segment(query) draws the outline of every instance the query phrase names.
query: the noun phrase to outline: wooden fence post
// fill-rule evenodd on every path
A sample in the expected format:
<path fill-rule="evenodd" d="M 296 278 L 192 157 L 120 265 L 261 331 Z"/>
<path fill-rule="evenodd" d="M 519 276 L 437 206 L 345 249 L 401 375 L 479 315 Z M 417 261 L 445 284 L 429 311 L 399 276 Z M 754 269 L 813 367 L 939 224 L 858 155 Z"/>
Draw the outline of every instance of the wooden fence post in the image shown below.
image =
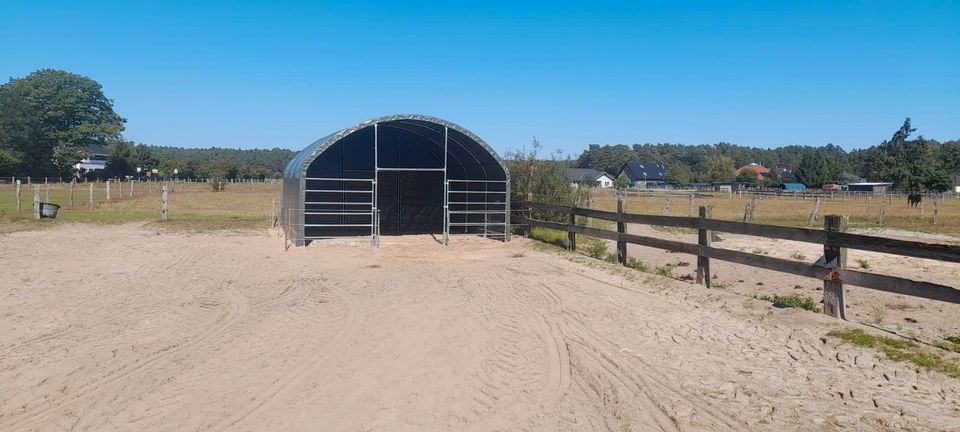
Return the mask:
<path fill-rule="evenodd" d="M 813 224 L 816 220 L 817 219 L 820 208 L 821 202 L 821 198 L 817 197 L 815 202 L 814 207 L 809 217 L 808 222 L 808 226 L 812 226 Z"/>
<path fill-rule="evenodd" d="M 50 183 L 45 183 L 45 197 L 44 202 L 50 202 Z"/>
<path fill-rule="evenodd" d="M 933 200 L 933 207 L 934 205 L 932 222 L 935 226 L 937 224 L 938 214 L 938 201 L 935 197 Z"/>
<path fill-rule="evenodd" d="M 879 207 L 878 224 L 882 226 L 884 222 L 885 210 L 886 203 L 881 203 Z"/>
<path fill-rule="evenodd" d="M 569 214 L 568 242 L 568 249 L 572 251 L 576 250 L 576 233 L 572 230 L 576 225 L 576 216 L 574 211 L 574 207 L 571 207 Z"/>
<path fill-rule="evenodd" d="M 832 271 L 824 281 L 823 313 L 836 318 L 845 319 L 845 298 L 842 280 L 840 280 L 838 273 Z M 824 267 L 830 269 L 847 267 L 847 253 L 846 248 L 824 245 Z M 828 215 L 824 219 L 824 229 L 829 232 L 846 232 L 848 224 L 848 216 Z"/>
<path fill-rule="evenodd" d="M 109 201 L 111 200 L 111 185 L 110 187 L 111 182 L 108 178 L 105 183 L 106 189 L 106 200 Z"/>
<path fill-rule="evenodd" d="M 163 185 L 162 190 L 162 201 L 161 214 L 163 222 L 168 220 L 168 194 L 167 187 Z"/>
<path fill-rule="evenodd" d="M 688 202 L 688 217 L 694 217 L 694 194 L 692 191 L 689 195 Z"/>
<path fill-rule="evenodd" d="M 618 217 L 617 224 L 617 230 L 618 234 L 623 234 L 626 233 L 626 224 L 623 220 L 624 206 L 622 197 L 618 195 L 617 208 Z M 617 251 L 618 262 L 626 266 L 628 262 L 627 255 L 627 244 L 619 238 L 620 236 L 618 235 L 618 240 L 616 245 Z"/>
<path fill-rule="evenodd" d="M 129 183 L 129 188 L 128 195 L 129 197 L 133 197 L 134 193 L 135 182 L 131 180 Z"/>
<path fill-rule="evenodd" d="M 91 206 L 94 205 L 94 185 L 91 181 L 91 183 L 89 183 L 89 203 Z"/>
<path fill-rule="evenodd" d="M 665 217 L 669 215 L 670 201 L 669 193 L 665 193 L 665 199 L 662 210 L 662 213 Z"/>
<path fill-rule="evenodd" d="M 121 200 L 123 197 L 123 185 L 122 180 L 117 180 L 118 191 L 118 195 Z"/>
<path fill-rule="evenodd" d="M 709 257 L 698 255 L 697 262 L 696 282 L 699 284 L 704 284 L 707 288 L 711 288 L 711 280 L 710 261 Z M 712 231 L 708 230 L 698 229 L 698 243 L 701 247 L 705 246 L 709 247 L 712 242 Z M 711 218 L 712 207 L 708 206 L 699 206 L 699 217 L 701 220 Z"/>
<path fill-rule="evenodd" d="M 919 216 L 922 218 L 924 215 L 924 200 L 921 199 L 918 208 L 919 206 Z"/>
<path fill-rule="evenodd" d="M 71 181 L 69 189 L 69 206 L 72 207 L 74 206 L 74 191 L 76 182 L 75 178 L 71 180 Z"/>
<path fill-rule="evenodd" d="M 20 212 L 21 210 L 21 181 L 17 179 L 16 184 L 16 193 L 17 211 Z"/>
<path fill-rule="evenodd" d="M 33 203 L 34 219 L 39 221 L 41 212 L 40 205 L 40 195 L 39 186 L 34 186 L 34 196 Z"/>

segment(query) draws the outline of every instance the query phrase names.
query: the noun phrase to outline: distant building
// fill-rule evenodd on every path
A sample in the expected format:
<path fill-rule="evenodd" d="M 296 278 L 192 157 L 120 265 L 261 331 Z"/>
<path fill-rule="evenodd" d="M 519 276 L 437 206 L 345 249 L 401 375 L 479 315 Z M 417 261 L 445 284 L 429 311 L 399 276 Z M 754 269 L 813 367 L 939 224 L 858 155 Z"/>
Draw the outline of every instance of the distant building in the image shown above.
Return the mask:
<path fill-rule="evenodd" d="M 109 151 L 106 147 L 99 145 L 89 145 L 86 149 L 86 156 L 77 163 L 73 167 L 79 175 L 85 175 L 95 171 L 102 170 L 106 168 L 109 155 Z"/>
<path fill-rule="evenodd" d="M 842 190 L 842 189 L 841 185 L 837 184 L 829 183 L 830 184 L 825 184 L 822 186 L 822 190 L 827 191 L 838 191 Z"/>
<path fill-rule="evenodd" d="M 786 191 L 806 191 L 806 186 L 801 183 L 790 182 L 792 183 L 784 183 L 779 186 L 782 189 Z"/>
<path fill-rule="evenodd" d="M 876 194 L 885 194 L 888 187 L 892 186 L 892 183 L 882 182 L 861 182 L 857 183 L 850 183 L 845 186 L 846 191 L 869 192 Z"/>
<path fill-rule="evenodd" d="M 960 193 L 960 176 L 956 176 L 954 181 L 954 185 L 955 193 Z"/>
<path fill-rule="evenodd" d="M 667 181 L 666 176 L 667 167 L 662 163 L 647 163 L 629 162 L 624 164 L 617 176 L 618 177 L 625 176 L 633 187 L 647 188 L 651 185 L 660 186 L 666 185 Z"/>
<path fill-rule="evenodd" d="M 575 187 L 584 186 L 607 188 L 613 187 L 615 182 L 614 178 L 605 172 L 592 169 L 568 168 L 564 172 L 564 176 L 565 180 Z"/>
<path fill-rule="evenodd" d="M 744 170 L 750 170 L 754 171 L 757 175 L 757 180 L 759 181 L 768 179 L 770 176 L 770 169 L 756 163 L 751 163 L 742 167 L 741 167 L 734 172 L 736 176 L 740 175 Z"/>
<path fill-rule="evenodd" d="M 793 169 L 787 167 L 779 166 L 770 170 L 770 177 L 777 178 L 785 182 L 795 182 L 796 176 Z"/>

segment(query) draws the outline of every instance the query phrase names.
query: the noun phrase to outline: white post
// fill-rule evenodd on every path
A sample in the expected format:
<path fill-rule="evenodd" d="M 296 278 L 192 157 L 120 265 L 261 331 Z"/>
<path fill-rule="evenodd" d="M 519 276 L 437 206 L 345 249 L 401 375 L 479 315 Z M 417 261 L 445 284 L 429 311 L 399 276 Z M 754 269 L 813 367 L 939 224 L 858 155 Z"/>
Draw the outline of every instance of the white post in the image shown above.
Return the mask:
<path fill-rule="evenodd" d="M 89 203 L 91 206 L 94 205 L 94 185 L 91 181 L 89 184 Z"/>
<path fill-rule="evenodd" d="M 111 185 L 111 180 L 109 179 L 107 179 L 105 183 L 106 183 L 106 199 L 108 202 L 111 198 L 111 188 L 110 183 Z"/>
<path fill-rule="evenodd" d="M 168 220 L 168 193 L 167 186 L 162 186 L 162 203 L 161 214 L 163 222 Z"/>
<path fill-rule="evenodd" d="M 21 210 L 21 182 L 20 180 L 16 180 L 16 193 L 17 211 L 20 212 Z"/>
<path fill-rule="evenodd" d="M 34 203 L 33 201 L 34 216 L 35 220 L 39 220 L 41 212 L 40 205 L 40 195 L 39 186 L 34 186 Z"/>

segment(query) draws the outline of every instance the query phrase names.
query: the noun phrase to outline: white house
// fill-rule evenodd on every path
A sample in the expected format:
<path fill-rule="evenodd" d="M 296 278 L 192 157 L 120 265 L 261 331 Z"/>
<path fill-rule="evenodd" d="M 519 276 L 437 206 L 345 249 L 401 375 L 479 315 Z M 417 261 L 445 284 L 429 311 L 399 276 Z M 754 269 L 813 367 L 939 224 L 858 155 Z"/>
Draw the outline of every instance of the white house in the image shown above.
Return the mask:
<path fill-rule="evenodd" d="M 106 167 L 109 156 L 109 150 L 103 146 L 97 145 L 89 145 L 86 150 L 86 157 L 77 162 L 73 167 L 78 174 L 83 175 L 93 171 L 106 169 Z"/>
<path fill-rule="evenodd" d="M 605 172 L 591 169 L 569 168 L 564 171 L 564 178 L 575 187 L 585 186 L 605 188 L 609 188 L 613 187 L 615 183 L 615 179 Z"/>

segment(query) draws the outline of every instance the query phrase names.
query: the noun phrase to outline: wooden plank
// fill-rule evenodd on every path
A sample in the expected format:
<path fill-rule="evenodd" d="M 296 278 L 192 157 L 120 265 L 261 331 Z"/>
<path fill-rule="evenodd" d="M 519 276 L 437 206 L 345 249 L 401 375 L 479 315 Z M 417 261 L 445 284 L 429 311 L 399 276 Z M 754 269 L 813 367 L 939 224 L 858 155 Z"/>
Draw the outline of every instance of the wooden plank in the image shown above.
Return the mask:
<path fill-rule="evenodd" d="M 561 213 L 565 214 L 570 212 L 572 207 L 571 206 L 567 206 L 552 204 L 533 202 L 524 202 L 525 206 L 534 209 L 544 210 L 549 211 Z"/>
<path fill-rule="evenodd" d="M 671 227 L 686 228 L 696 228 L 698 218 L 693 218 L 674 216 L 646 215 L 626 213 L 622 215 L 623 222 Z"/>
<path fill-rule="evenodd" d="M 816 229 L 788 227 L 750 223 L 746 223 L 735 221 L 727 221 L 708 219 L 696 221 L 697 229 L 706 229 L 729 233 L 773 238 L 821 244 L 826 240 L 826 234 L 824 231 Z"/>
<path fill-rule="evenodd" d="M 953 303 L 960 304 L 960 289 L 928 282 L 916 281 L 899 277 L 862 272 L 848 269 L 838 269 L 837 272 L 840 280 L 845 284 L 905 295 Z"/>
<path fill-rule="evenodd" d="M 960 245 L 937 244 L 893 239 L 850 233 L 831 232 L 826 235 L 825 243 L 833 246 L 913 257 L 960 263 Z"/>

